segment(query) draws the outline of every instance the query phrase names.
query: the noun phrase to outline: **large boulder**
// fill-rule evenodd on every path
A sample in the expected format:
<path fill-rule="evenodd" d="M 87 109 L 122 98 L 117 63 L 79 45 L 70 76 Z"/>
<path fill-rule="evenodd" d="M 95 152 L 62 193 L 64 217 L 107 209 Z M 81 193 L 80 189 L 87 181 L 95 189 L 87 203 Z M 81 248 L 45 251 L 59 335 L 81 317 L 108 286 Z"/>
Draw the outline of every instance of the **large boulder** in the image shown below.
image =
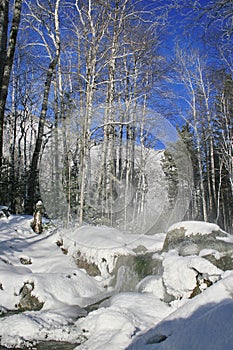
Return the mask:
<path fill-rule="evenodd" d="M 88 225 L 75 228 L 69 231 L 64 230 L 57 242 L 58 246 L 69 255 L 73 257 L 78 267 L 85 270 L 89 276 L 95 277 L 99 281 L 103 282 L 105 288 L 112 287 L 120 291 L 129 291 L 133 290 L 139 281 L 147 275 L 157 274 L 161 266 L 161 260 L 153 257 L 154 253 L 160 251 L 164 242 L 165 234 L 145 235 L 146 234 L 139 235 L 122 232 L 114 228 L 100 226 L 96 227 Z"/>
<path fill-rule="evenodd" d="M 165 252 L 174 249 L 182 256 L 195 255 L 199 255 L 206 258 L 219 268 L 223 270 L 233 269 L 233 262 L 232 258 L 233 250 L 233 237 L 224 231 L 217 225 L 215 224 L 197 221 L 184 221 L 173 225 L 169 228 L 165 239 L 162 251 Z"/>

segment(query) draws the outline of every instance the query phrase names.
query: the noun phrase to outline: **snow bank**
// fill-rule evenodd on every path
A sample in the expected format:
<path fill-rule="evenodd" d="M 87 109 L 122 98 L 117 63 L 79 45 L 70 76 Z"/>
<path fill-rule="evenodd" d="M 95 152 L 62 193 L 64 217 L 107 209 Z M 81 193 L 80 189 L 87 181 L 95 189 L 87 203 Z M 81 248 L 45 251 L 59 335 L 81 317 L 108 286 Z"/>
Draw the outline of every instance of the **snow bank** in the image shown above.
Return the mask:
<path fill-rule="evenodd" d="M 134 340 L 127 350 L 185 350 L 189 349 L 194 350 L 220 350 L 218 349 L 231 350 L 233 347 L 232 325 L 233 321 L 233 302 L 232 298 L 233 286 L 233 274 L 231 271 L 230 275 L 224 278 L 204 291 L 203 293 L 188 301 L 150 330 Z"/>
<path fill-rule="evenodd" d="M 184 320 L 186 322 L 181 322 L 177 319 L 177 327 L 171 336 L 158 347 L 156 345 L 155 349 L 166 350 L 188 350 L 186 349 L 194 350 L 198 349 L 199 350 L 217 350 L 222 349 L 227 350 L 231 350 L 233 347 L 232 326 L 233 322 L 233 300 L 227 300 L 212 306 L 206 305 L 204 309 L 197 310 L 202 316 Z"/>
<path fill-rule="evenodd" d="M 87 261 L 89 263 L 95 263 L 98 267 L 103 277 L 108 277 L 108 272 L 106 271 L 112 272 L 114 267 L 116 258 L 120 255 L 127 255 L 131 253 L 131 251 L 127 246 L 127 239 L 122 233 L 115 229 L 104 227 L 82 226 L 82 227 L 65 230 L 61 232 L 61 236 L 63 241 L 63 246 L 68 250 L 69 254 L 75 258 L 81 256 L 83 260 Z"/>

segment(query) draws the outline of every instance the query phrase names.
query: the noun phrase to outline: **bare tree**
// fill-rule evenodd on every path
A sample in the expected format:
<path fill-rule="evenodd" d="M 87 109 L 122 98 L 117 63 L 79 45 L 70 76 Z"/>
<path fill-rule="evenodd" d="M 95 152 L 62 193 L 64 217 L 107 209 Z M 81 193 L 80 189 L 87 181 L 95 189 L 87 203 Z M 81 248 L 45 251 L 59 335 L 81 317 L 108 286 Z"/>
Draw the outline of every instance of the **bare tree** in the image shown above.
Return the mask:
<path fill-rule="evenodd" d="M 201 206 L 204 220 L 208 221 L 207 207 L 207 203 L 205 187 L 204 168 L 203 164 L 202 149 L 202 131 L 201 129 L 202 121 L 200 118 L 198 108 L 198 100 L 199 76 L 197 68 L 199 67 L 199 54 L 194 51 L 189 53 L 185 52 L 185 49 L 177 49 L 176 55 L 177 69 L 175 72 L 179 74 L 179 78 L 186 90 L 186 93 L 182 97 L 187 105 L 190 111 L 190 122 L 195 132 L 196 146 L 197 151 L 196 155 L 198 163 L 198 169 L 200 185 L 200 194 Z M 187 122 L 188 117 L 186 117 Z"/>
<path fill-rule="evenodd" d="M 7 97 L 10 78 L 13 63 L 17 37 L 20 21 L 22 4 L 22 0 L 15 0 L 12 21 L 10 31 L 9 40 L 7 40 L 8 24 L 9 4 L 9 0 L 1 0 L 0 5 L 0 63 L 0 126 L 0 171 L 2 166 L 3 156 L 3 141 L 4 121 L 5 109 Z"/>
<path fill-rule="evenodd" d="M 43 31 L 37 29 L 38 27 L 34 26 L 34 29 L 38 31 L 42 41 L 48 53 L 50 62 L 46 75 L 44 86 L 43 98 L 39 120 L 37 136 L 35 146 L 32 157 L 29 174 L 28 183 L 28 190 L 27 211 L 32 212 L 36 197 L 36 187 L 38 184 L 38 166 L 42 147 L 44 130 L 49 100 L 49 95 L 54 72 L 59 60 L 60 52 L 59 20 L 58 15 L 60 0 L 56 0 L 54 5 L 54 9 L 44 7 L 43 3 L 37 3 L 39 12 L 38 15 L 33 11 L 33 7 L 29 4 L 30 14 L 29 20 L 32 17 L 33 23 L 35 20 L 44 23 L 49 35 L 50 39 L 52 39 L 54 47 L 54 53 L 51 52 L 49 44 L 47 42 Z M 52 18 L 52 23 L 46 23 L 43 17 L 47 17 Z M 51 31 L 51 26 L 54 26 L 54 32 Z"/>
<path fill-rule="evenodd" d="M 227 173 L 227 177 L 229 181 L 231 190 L 231 194 L 233 195 L 233 136 L 232 113 L 233 102 L 232 87 L 232 79 L 229 75 L 225 75 L 225 82 L 223 88 L 218 97 L 218 106 L 216 122 L 217 122 L 217 131 L 220 137 L 219 138 L 220 143 L 218 151 L 221 162 L 220 162 L 224 167 Z"/>

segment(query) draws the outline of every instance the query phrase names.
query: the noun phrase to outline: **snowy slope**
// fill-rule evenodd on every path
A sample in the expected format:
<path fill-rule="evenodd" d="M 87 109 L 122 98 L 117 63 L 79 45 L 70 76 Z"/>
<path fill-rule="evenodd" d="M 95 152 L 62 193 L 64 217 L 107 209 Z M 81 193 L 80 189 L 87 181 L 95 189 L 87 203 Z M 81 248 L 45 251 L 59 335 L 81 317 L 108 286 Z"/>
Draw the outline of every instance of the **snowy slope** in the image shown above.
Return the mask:
<path fill-rule="evenodd" d="M 222 349 L 229 350 L 233 348 L 233 335 L 232 331 L 233 317 L 233 302 L 232 298 L 233 284 L 233 273 L 229 271 L 223 279 L 206 290 L 201 294 L 190 300 L 176 310 L 163 320 L 155 327 L 136 340 L 127 348 L 131 350 L 141 349 L 156 350 L 185 350 L 189 349 L 194 350 L 211 349 L 218 350 Z"/>

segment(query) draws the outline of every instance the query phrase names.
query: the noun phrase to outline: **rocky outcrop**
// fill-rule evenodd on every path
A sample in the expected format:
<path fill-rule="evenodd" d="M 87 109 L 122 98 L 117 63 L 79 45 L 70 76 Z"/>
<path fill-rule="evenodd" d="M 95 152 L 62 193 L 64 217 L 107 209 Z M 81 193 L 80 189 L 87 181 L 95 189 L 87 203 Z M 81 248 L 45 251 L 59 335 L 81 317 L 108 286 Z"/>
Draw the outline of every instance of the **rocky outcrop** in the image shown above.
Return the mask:
<path fill-rule="evenodd" d="M 209 261 L 214 265 L 220 269 L 224 271 L 231 270 L 233 270 L 233 261 L 232 254 L 228 254 L 227 252 L 221 256 L 217 258 L 215 254 L 214 253 L 210 254 L 203 255 L 203 257 Z"/>

